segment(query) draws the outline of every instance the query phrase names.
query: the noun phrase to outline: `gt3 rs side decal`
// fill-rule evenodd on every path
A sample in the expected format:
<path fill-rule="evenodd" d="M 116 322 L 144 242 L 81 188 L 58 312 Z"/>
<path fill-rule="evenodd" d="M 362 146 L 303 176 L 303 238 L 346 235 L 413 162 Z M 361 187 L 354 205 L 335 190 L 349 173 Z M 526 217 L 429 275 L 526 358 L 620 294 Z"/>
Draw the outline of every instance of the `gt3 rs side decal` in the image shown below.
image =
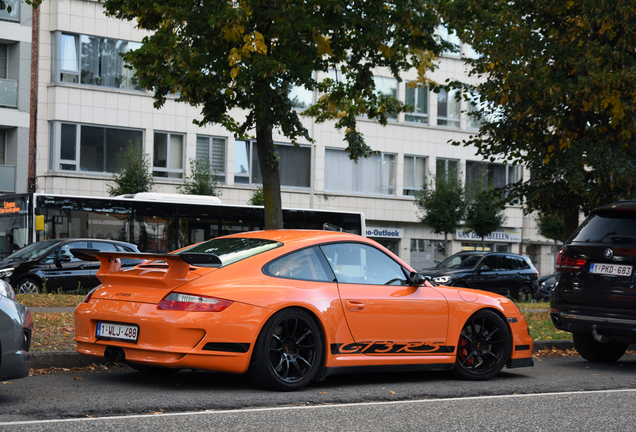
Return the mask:
<path fill-rule="evenodd" d="M 411 354 L 434 353 L 451 353 L 455 351 L 455 346 L 435 345 L 431 345 L 421 342 L 395 343 L 391 341 L 362 341 L 364 342 L 345 344 L 331 344 L 331 354 L 352 354 L 356 353 L 371 354 Z"/>

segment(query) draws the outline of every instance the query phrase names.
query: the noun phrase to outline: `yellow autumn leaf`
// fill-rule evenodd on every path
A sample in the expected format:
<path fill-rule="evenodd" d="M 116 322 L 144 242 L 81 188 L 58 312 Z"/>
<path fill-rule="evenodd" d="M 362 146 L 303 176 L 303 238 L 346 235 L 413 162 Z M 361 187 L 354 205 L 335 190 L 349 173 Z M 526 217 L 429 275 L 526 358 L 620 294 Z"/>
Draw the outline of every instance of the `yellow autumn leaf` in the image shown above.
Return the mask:
<path fill-rule="evenodd" d="M 333 56 L 333 53 L 330 46 L 330 40 L 322 35 L 318 35 L 314 36 L 314 42 L 315 42 L 317 46 L 317 52 L 321 57 L 326 54 L 326 55 Z"/>

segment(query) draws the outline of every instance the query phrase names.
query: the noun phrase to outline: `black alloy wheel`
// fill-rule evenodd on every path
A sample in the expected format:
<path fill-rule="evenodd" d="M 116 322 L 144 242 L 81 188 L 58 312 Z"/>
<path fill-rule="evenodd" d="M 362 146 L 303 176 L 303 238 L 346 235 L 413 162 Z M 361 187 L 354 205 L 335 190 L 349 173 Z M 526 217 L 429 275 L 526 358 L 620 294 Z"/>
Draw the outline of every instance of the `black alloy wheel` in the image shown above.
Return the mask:
<path fill-rule="evenodd" d="M 573 339 L 574 345 L 579 354 L 585 359 L 592 362 L 605 363 L 615 362 L 623 356 L 628 347 L 628 343 L 610 342 L 604 343 L 595 341 L 592 334 L 573 333 Z"/>
<path fill-rule="evenodd" d="M 278 312 L 267 322 L 258 338 L 254 349 L 250 366 L 247 377 L 252 384 L 262 388 L 283 391 L 291 391 L 303 389 L 315 376 L 323 359 L 323 342 L 322 333 L 312 317 L 302 309 L 290 308 Z"/>
<path fill-rule="evenodd" d="M 481 310 L 472 315 L 464 326 L 459 339 L 457 350 L 457 357 L 454 372 L 461 378 L 469 380 L 484 380 L 489 379 L 499 373 L 509 358 L 511 349 L 510 333 L 507 325 L 502 318 L 493 311 Z"/>

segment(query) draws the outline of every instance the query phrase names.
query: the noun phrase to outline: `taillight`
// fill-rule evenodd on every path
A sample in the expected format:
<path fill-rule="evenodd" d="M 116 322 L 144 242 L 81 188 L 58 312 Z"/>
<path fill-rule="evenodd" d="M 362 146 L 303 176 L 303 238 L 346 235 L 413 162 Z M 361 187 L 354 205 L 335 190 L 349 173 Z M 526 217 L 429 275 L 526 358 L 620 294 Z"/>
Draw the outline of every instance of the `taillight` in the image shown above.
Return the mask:
<path fill-rule="evenodd" d="M 581 259 L 569 256 L 564 254 L 562 248 L 558 253 L 555 266 L 556 270 L 563 272 L 572 272 L 581 270 L 587 261 L 586 259 Z"/>
<path fill-rule="evenodd" d="M 88 303 L 90 300 L 95 291 L 99 288 L 99 286 L 94 288 L 84 297 L 83 303 Z"/>
<path fill-rule="evenodd" d="M 199 296 L 183 293 L 173 292 L 168 295 L 162 300 L 158 304 L 157 308 L 161 310 L 191 311 L 200 312 L 219 312 L 224 310 L 232 304 L 232 301 L 205 296 Z"/>

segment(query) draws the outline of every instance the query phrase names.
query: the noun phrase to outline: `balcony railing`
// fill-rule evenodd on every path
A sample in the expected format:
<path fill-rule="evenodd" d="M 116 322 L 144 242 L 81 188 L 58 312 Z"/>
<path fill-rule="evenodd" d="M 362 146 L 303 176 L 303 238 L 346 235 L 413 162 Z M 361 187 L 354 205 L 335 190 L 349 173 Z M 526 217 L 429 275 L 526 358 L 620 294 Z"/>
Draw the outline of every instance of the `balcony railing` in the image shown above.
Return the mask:
<path fill-rule="evenodd" d="M 20 21 L 20 0 L 4 0 L 5 6 L 4 10 L 0 10 L 0 19 L 15 21 Z M 11 10 L 11 12 L 8 11 L 9 7 Z"/>
<path fill-rule="evenodd" d="M 0 165 L 0 191 L 5 192 L 15 192 L 15 178 L 16 166 Z"/>
<path fill-rule="evenodd" d="M 0 106 L 17 107 L 17 95 L 18 81 L 14 80 L 6 79 L 0 79 Z"/>

